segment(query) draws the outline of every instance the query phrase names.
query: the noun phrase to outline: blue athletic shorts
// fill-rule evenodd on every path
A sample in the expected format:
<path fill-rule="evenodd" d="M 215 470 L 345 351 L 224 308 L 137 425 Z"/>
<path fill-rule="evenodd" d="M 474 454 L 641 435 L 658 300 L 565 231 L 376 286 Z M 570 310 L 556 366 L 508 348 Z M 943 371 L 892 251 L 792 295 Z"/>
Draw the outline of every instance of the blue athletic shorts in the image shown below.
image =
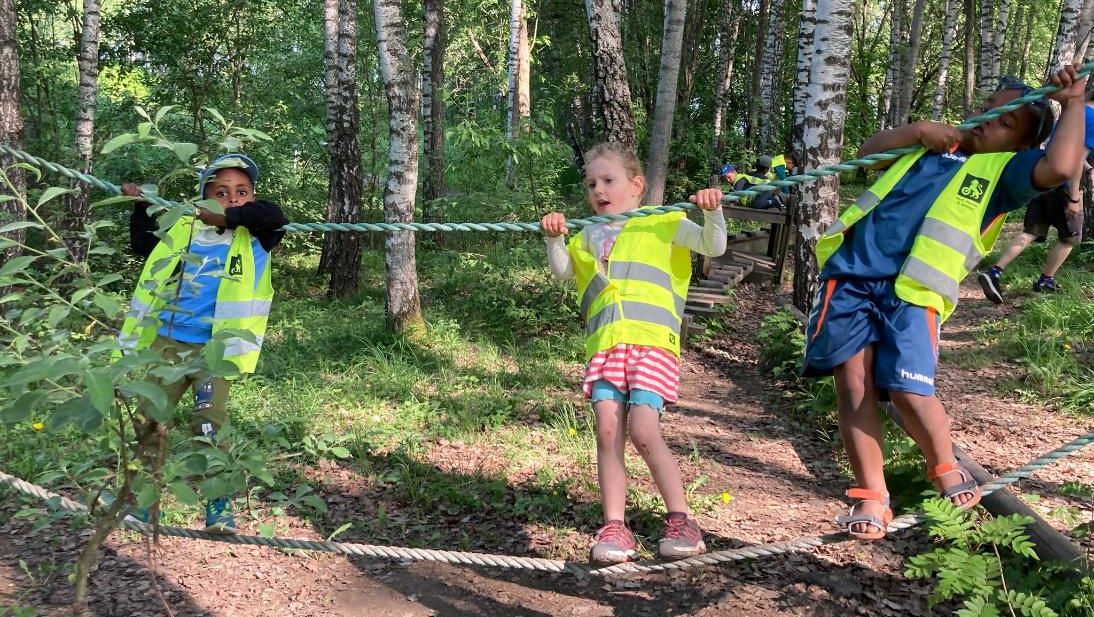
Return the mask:
<path fill-rule="evenodd" d="M 841 365 L 869 345 L 875 345 L 874 375 L 876 388 L 930 396 L 935 393 L 934 381 L 937 363 L 940 325 L 937 313 L 932 309 L 910 304 L 896 297 L 894 280 L 841 279 L 823 281 L 807 325 L 803 375 L 808 376 L 830 375 L 834 367 Z"/>
<path fill-rule="evenodd" d="M 663 412 L 665 404 L 663 397 L 652 391 L 641 389 L 632 389 L 627 392 L 622 392 L 607 380 L 600 379 L 594 382 L 591 389 L 590 400 L 593 403 L 604 400 L 611 400 L 622 401 L 629 406 L 636 405 L 646 405 L 656 410 L 659 414 Z"/>

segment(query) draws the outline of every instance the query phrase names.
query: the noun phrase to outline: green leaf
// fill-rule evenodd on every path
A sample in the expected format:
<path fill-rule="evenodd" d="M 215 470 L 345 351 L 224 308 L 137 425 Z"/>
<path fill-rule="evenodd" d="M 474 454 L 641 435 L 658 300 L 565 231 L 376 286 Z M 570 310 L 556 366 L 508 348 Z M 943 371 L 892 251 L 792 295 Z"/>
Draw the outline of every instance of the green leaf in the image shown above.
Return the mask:
<path fill-rule="evenodd" d="M 155 483 L 146 477 L 139 477 L 134 481 L 134 485 L 135 500 L 138 507 L 143 509 L 152 507 L 159 499 L 159 492 Z"/>
<path fill-rule="evenodd" d="M 21 256 L 10 259 L 0 267 L 0 277 L 10 276 L 25 269 L 30 264 L 36 260 L 38 256 L 31 255 L 29 256 Z"/>
<path fill-rule="evenodd" d="M 117 195 L 90 203 L 92 207 L 97 207 L 111 205 L 118 203 L 129 203 L 140 200 L 140 197 L 135 197 L 124 195 Z"/>
<path fill-rule="evenodd" d="M 147 401 L 151 407 L 150 412 L 154 419 L 160 422 L 166 422 L 171 419 L 172 411 L 169 407 L 169 402 L 166 394 L 160 386 L 152 383 L 138 381 L 119 386 L 119 390 L 127 397 L 138 397 Z"/>
<path fill-rule="evenodd" d="M 101 287 L 105 287 L 112 283 L 123 279 L 122 275 L 115 273 L 111 273 L 104 276 L 97 282 L 97 286 Z"/>
<path fill-rule="evenodd" d="M 215 108 L 209 107 L 202 108 L 209 113 L 213 118 L 223 126 L 227 124 L 224 118 Z"/>
<path fill-rule="evenodd" d="M 149 137 L 151 133 L 153 126 L 152 122 L 143 122 L 138 124 L 138 128 L 137 133 L 140 139 L 144 139 Z"/>
<path fill-rule="evenodd" d="M 178 142 L 173 144 L 173 151 L 183 164 L 189 164 L 191 158 L 195 155 L 198 150 L 198 146 L 195 144 L 187 142 Z"/>
<path fill-rule="evenodd" d="M 11 167 L 25 170 L 35 174 L 36 181 L 40 181 L 42 176 L 41 170 L 37 167 L 29 163 L 23 162 L 19 162 L 12 165 Z"/>
<path fill-rule="evenodd" d="M 0 233 L 6 233 L 26 228 L 31 228 L 40 229 L 44 227 L 41 224 L 30 221 L 18 221 L 6 224 L 0 227 Z"/>
<path fill-rule="evenodd" d="M 23 421 L 31 416 L 36 408 L 46 397 L 49 392 L 40 389 L 24 393 L 13 403 L 0 411 L 0 422 L 8 424 L 12 424 Z"/>
<path fill-rule="evenodd" d="M 71 310 L 69 306 L 61 304 L 56 304 L 50 310 L 46 322 L 50 328 L 56 328 L 57 325 L 68 316 Z"/>
<path fill-rule="evenodd" d="M 302 502 L 320 512 L 325 513 L 328 509 L 326 503 L 318 497 L 314 495 L 308 495 L 302 499 Z"/>
<path fill-rule="evenodd" d="M 134 106 L 134 109 L 137 114 L 147 120 L 150 120 L 150 117 L 146 110 L 141 106 L 137 105 L 139 106 Z"/>
<path fill-rule="evenodd" d="M 102 414 L 93 406 L 88 398 L 82 396 L 72 398 L 55 408 L 50 416 L 50 425 L 52 429 L 56 430 L 70 424 L 82 431 L 89 434 L 96 430 L 101 425 L 103 418 Z"/>
<path fill-rule="evenodd" d="M 45 190 L 39 199 L 38 204 L 39 207 L 57 197 L 58 196 L 75 192 L 71 189 L 55 186 L 51 186 Z"/>
<path fill-rule="evenodd" d="M 137 142 L 139 138 L 137 134 L 133 133 L 124 133 L 109 140 L 101 149 L 101 154 L 106 155 L 121 147 Z"/>
<path fill-rule="evenodd" d="M 40 359 L 29 362 L 5 380 L 2 385 L 6 387 L 20 386 L 41 380 L 49 376 L 51 370 L 56 362 L 56 358 L 45 357 Z"/>
<path fill-rule="evenodd" d="M 213 199 L 204 199 L 197 202 L 195 205 L 209 211 L 219 214 L 224 214 L 224 208 L 220 203 Z"/>
<path fill-rule="evenodd" d="M 113 319 L 121 312 L 121 304 L 113 295 L 105 293 L 99 293 L 94 296 L 93 303 L 102 310 L 106 317 Z"/>
<path fill-rule="evenodd" d="M 347 522 L 338 528 L 327 537 L 327 541 L 332 541 L 338 536 L 346 531 L 352 527 L 353 523 L 351 522 Z"/>
<path fill-rule="evenodd" d="M 176 107 L 175 105 L 170 105 L 159 108 L 155 116 L 154 122 L 157 126 L 160 122 L 166 115 L 168 113 Z"/>
<path fill-rule="evenodd" d="M 197 493 L 185 482 L 181 481 L 177 481 L 168 485 L 168 488 L 178 501 L 184 504 L 192 506 L 199 505 L 200 499 Z"/>
<path fill-rule="evenodd" d="M 260 535 L 265 538 L 270 538 L 274 537 L 275 529 L 275 525 L 270 523 L 259 523 L 257 526 Z"/>
<path fill-rule="evenodd" d="M 114 401 L 114 384 L 111 376 L 100 369 L 88 373 L 84 380 L 88 395 L 94 407 L 105 415 L 110 413 L 113 409 Z"/>
<path fill-rule="evenodd" d="M 213 500 L 228 494 L 230 487 L 224 480 L 219 477 L 208 478 L 201 482 L 199 486 L 200 493 L 208 500 Z"/>
<path fill-rule="evenodd" d="M 348 449 L 341 446 L 337 446 L 329 449 L 329 453 L 334 457 L 342 459 L 350 457 L 350 453 Z"/>

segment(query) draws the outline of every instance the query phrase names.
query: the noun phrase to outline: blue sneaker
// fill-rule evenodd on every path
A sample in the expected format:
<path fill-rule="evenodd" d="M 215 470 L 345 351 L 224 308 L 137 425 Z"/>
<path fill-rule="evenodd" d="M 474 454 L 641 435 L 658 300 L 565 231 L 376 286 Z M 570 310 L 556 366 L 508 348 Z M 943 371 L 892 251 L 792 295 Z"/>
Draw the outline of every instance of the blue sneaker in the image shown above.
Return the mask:
<path fill-rule="evenodd" d="M 207 532 L 223 534 L 235 534 L 237 530 L 232 510 L 231 500 L 227 497 L 221 497 L 206 504 L 206 526 L 205 528 Z"/>
<path fill-rule="evenodd" d="M 1042 274 L 1039 279 L 1034 285 L 1033 290 L 1038 293 L 1055 293 L 1060 291 L 1060 288 L 1054 278 Z"/>

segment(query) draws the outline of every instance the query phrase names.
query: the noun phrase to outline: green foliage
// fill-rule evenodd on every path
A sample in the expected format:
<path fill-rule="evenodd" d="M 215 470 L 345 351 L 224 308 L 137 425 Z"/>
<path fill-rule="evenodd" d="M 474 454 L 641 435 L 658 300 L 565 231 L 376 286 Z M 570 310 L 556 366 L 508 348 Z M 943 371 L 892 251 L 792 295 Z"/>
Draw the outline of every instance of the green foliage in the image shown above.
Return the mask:
<path fill-rule="evenodd" d="M 931 599 L 932 604 L 945 600 L 962 600 L 963 606 L 955 612 L 960 617 L 986 616 L 1010 614 L 1031 617 L 1054 617 L 1058 615 L 1090 615 L 1085 611 L 1090 605 L 1090 579 L 1039 561 L 1025 527 L 1033 522 L 1032 518 L 1019 515 L 991 518 L 974 510 L 960 510 L 949 499 L 926 500 L 922 506 L 929 521 L 929 533 L 939 541 L 939 548 L 908 558 L 905 575 L 911 578 L 936 578 L 936 584 Z"/>
<path fill-rule="evenodd" d="M 757 334 L 757 339 L 763 346 L 761 352 L 762 366 L 777 378 L 794 375 L 800 370 L 802 354 L 805 344 L 803 325 L 788 308 L 783 308 L 765 318 Z"/>

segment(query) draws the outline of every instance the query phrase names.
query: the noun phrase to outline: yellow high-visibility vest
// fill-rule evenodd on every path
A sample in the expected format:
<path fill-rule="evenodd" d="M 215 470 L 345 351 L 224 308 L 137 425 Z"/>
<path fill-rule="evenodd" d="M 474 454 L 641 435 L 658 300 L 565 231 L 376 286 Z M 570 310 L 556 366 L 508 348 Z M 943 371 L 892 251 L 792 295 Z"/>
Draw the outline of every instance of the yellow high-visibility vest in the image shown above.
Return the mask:
<path fill-rule="evenodd" d="M 269 259 L 257 281 L 252 236 L 246 228 L 238 227 L 223 234 L 210 236 L 230 245 L 225 264 L 233 264 L 230 271 L 221 275 L 212 322 L 212 336 L 226 330 L 243 330 L 253 335 L 255 343 L 237 335 L 223 338 L 225 347 L 224 358 L 236 365 L 241 373 L 254 373 L 264 337 L 274 292 L 271 275 L 272 263 Z M 159 315 L 164 306 L 172 300 L 172 291 L 179 281 L 172 279 L 182 255 L 189 250 L 188 241 L 193 235 L 193 228 L 207 228 L 190 215 L 180 219 L 156 246 L 147 260 L 130 302 L 119 337 L 123 351 L 133 351 L 149 347 L 156 337 L 160 326 Z"/>
<path fill-rule="evenodd" d="M 896 280 L 895 290 L 898 297 L 912 304 L 935 309 L 943 322 L 951 315 L 958 302 L 960 283 L 992 248 L 997 240 L 1006 217 L 1001 215 L 981 233 L 983 218 L 1004 169 L 1015 152 L 971 155 L 935 200 L 919 229 L 912 248 Z M 927 150 L 923 148 L 900 158 L 824 232 L 816 247 L 819 268 L 823 268 L 826 262 L 842 245 L 846 232 L 874 209 Z"/>
<path fill-rule="evenodd" d="M 666 349 L 680 356 L 680 330 L 691 272 L 690 251 L 673 243 L 683 212 L 672 212 L 663 214 L 632 218 L 627 221 L 612 248 L 606 272 L 601 272 L 596 256 L 584 248 L 582 234 L 575 235 L 567 245 L 574 267 L 581 315 L 586 321 L 586 361 L 598 352 L 623 344 L 642 345 Z"/>

